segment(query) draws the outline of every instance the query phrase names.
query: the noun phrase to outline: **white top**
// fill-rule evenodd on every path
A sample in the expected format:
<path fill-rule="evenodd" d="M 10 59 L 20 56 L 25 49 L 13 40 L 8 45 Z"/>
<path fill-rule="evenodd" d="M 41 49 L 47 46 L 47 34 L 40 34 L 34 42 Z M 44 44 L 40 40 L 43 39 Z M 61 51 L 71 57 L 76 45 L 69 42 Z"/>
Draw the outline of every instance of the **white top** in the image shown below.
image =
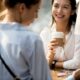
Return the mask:
<path fill-rule="evenodd" d="M 62 58 L 64 62 L 63 65 L 64 68 L 69 69 L 73 69 L 80 68 L 80 48 L 79 50 L 80 46 L 80 41 L 79 43 L 80 39 L 80 35 L 78 38 L 77 35 L 74 34 L 74 28 L 73 27 L 75 26 L 72 26 L 71 30 L 66 36 L 66 44 L 64 46 L 64 53 L 63 54 L 61 53 L 57 55 L 56 53 L 54 59 L 57 60 L 58 58 Z M 52 27 L 53 28 L 46 28 L 42 31 L 40 35 L 43 41 L 46 54 L 47 54 L 48 47 L 47 46 L 50 40 L 51 35 L 53 31 L 54 31 L 56 30 Z M 77 37 L 75 40 L 75 35 Z"/>
<path fill-rule="evenodd" d="M 65 80 L 75 80 L 73 75 L 69 75 Z"/>
<path fill-rule="evenodd" d="M 33 78 L 32 80 L 51 80 L 51 78 L 48 65 L 47 66 L 47 62 L 44 55 L 44 51 L 43 49 L 42 42 L 39 36 L 32 32 L 24 28 L 23 27 L 23 26 L 17 23 L 0 23 L 0 53 L 1 55 L 4 59 L 7 64 L 15 74 L 17 74 L 21 79 L 22 80 L 31 80 L 31 78 Z M 13 78 L 6 69 L 0 59 L 0 80 L 13 80 Z"/>

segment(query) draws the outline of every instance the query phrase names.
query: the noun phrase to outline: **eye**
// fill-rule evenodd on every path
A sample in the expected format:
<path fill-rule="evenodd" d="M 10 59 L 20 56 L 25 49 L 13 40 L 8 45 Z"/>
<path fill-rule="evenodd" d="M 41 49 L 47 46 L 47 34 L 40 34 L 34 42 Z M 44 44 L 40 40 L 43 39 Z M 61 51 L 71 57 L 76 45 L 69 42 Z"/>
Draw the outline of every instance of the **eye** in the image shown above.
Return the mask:
<path fill-rule="evenodd" d="M 58 8 L 59 8 L 59 4 L 53 4 L 53 7 Z"/>
<path fill-rule="evenodd" d="M 63 8 L 68 9 L 71 7 L 68 5 L 64 5 Z"/>
<path fill-rule="evenodd" d="M 68 9 L 68 7 L 66 6 L 63 7 L 66 9 Z"/>

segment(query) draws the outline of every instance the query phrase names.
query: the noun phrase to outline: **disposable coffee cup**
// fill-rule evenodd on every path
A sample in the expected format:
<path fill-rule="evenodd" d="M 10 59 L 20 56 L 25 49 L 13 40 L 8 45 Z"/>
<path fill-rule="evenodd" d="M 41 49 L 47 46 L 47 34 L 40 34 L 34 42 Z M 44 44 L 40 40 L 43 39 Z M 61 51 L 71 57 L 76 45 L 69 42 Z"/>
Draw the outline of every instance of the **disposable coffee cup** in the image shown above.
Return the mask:
<path fill-rule="evenodd" d="M 62 32 L 53 32 L 51 35 L 51 39 L 57 39 L 58 37 L 59 40 L 63 40 L 64 42 L 64 33 Z M 56 46 L 56 52 L 54 53 L 56 53 L 54 57 L 56 59 L 58 59 L 57 55 L 60 55 L 62 57 L 64 54 L 64 50 L 62 46 L 58 46 L 57 48 Z"/>
<path fill-rule="evenodd" d="M 62 32 L 52 32 L 51 37 L 52 38 L 64 38 L 64 33 Z"/>

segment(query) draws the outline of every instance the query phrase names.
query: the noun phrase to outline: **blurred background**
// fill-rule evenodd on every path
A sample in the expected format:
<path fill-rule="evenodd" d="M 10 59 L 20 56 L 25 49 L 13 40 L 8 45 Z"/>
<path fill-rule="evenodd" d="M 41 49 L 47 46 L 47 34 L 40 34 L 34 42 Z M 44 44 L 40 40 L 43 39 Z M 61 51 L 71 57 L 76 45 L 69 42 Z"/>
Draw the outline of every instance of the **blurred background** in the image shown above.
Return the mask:
<path fill-rule="evenodd" d="M 39 16 L 38 17 L 34 22 L 34 23 L 31 24 L 30 27 L 32 30 L 38 33 L 40 33 L 42 29 L 50 24 L 51 18 L 51 0 L 42 0 L 39 12 Z"/>

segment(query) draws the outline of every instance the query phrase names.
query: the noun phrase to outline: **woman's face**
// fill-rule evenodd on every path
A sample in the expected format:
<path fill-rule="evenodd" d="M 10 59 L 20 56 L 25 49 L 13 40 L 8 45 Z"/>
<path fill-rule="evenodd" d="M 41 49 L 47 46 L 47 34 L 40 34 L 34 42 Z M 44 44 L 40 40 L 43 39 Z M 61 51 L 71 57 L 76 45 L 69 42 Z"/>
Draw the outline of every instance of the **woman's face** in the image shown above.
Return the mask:
<path fill-rule="evenodd" d="M 58 22 L 63 22 L 68 21 L 73 12 L 71 7 L 70 2 L 69 0 L 54 0 L 52 7 L 52 15 L 55 21 Z"/>

